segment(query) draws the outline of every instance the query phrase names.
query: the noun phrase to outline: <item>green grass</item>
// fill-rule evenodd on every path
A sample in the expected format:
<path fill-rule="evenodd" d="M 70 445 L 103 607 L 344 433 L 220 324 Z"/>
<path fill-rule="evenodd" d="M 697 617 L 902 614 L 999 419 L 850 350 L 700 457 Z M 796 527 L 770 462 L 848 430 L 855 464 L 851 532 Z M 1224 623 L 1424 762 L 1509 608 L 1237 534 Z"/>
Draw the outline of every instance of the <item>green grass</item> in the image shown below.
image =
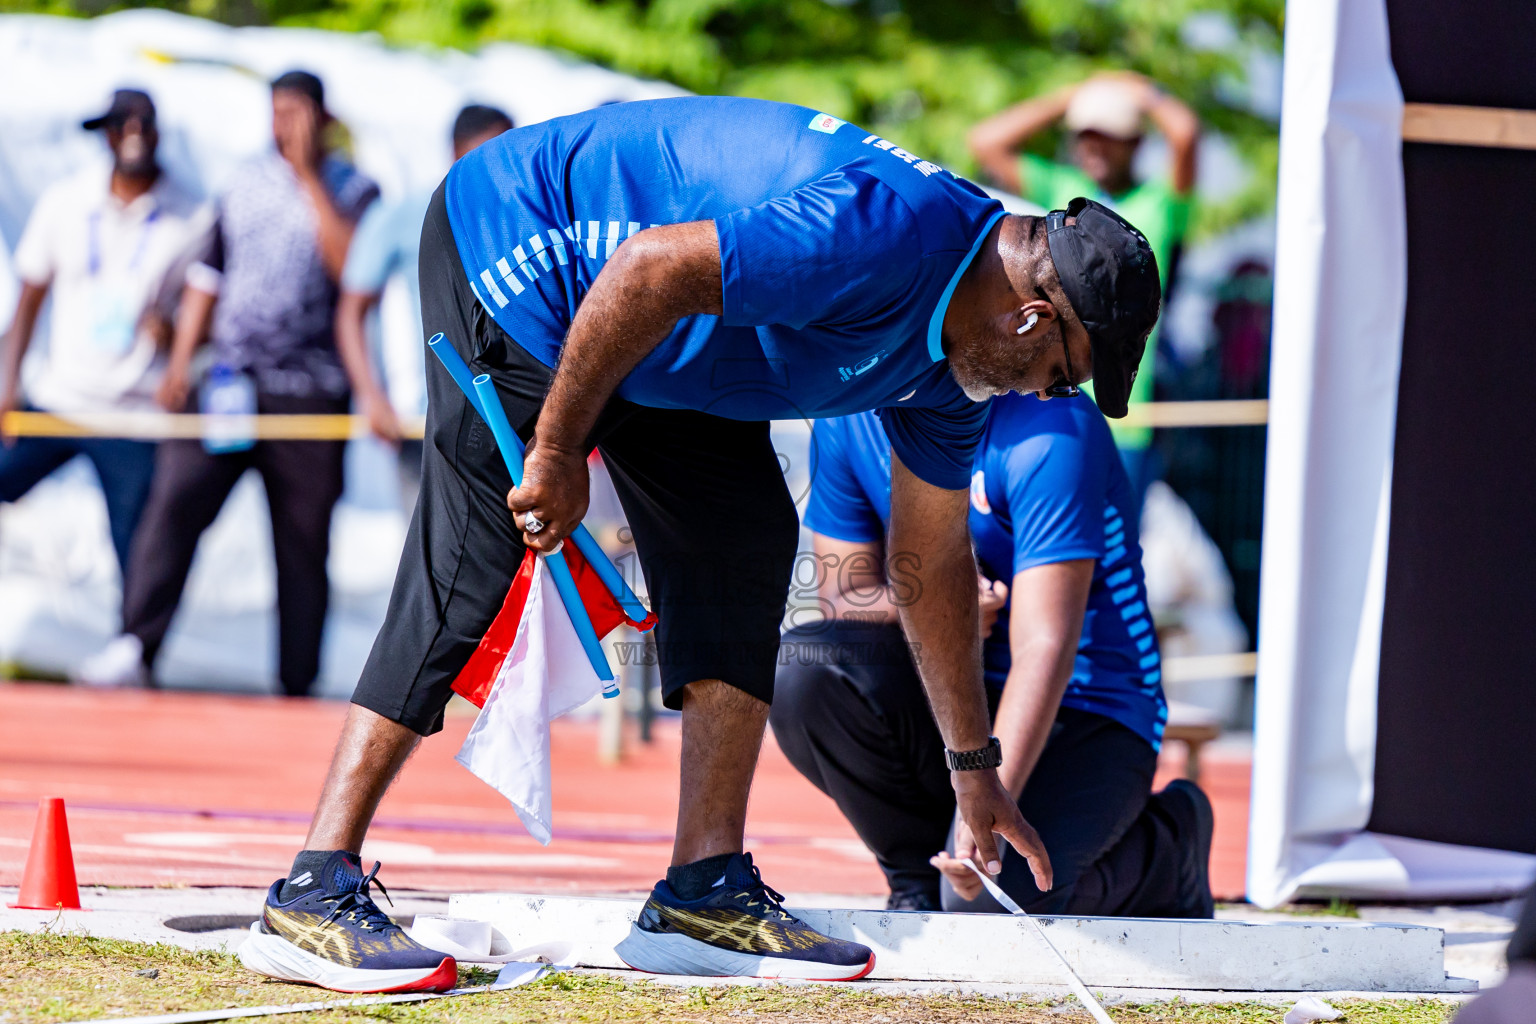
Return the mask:
<path fill-rule="evenodd" d="M 1177 1001 L 1138 1006 L 1122 1005 L 1107 1009 L 1113 1019 L 1124 1024 L 1264 1024 L 1279 1024 L 1287 1007 L 1256 1003 L 1190 1003 Z M 1455 1014 L 1456 1006 L 1433 999 L 1413 1000 L 1334 1000 L 1329 1003 L 1345 1013 L 1340 1024 L 1447 1024 Z"/>
<path fill-rule="evenodd" d="M 457 997 L 420 1004 L 343 1009 L 273 1018 L 280 1022 L 428 1024 L 594 1024 L 671 1021 L 770 1024 L 793 1021 L 860 1024 L 995 1022 L 1001 1024 L 1076 1024 L 1090 1019 L 1073 1001 L 1021 1001 L 979 997 L 882 995 L 854 986 L 678 987 L 599 974 L 563 973 L 517 990 Z M 0 932 L 0 1024 L 32 1024 L 346 998 L 309 987 L 267 980 L 245 970 L 234 955 L 60 933 Z M 1278 1024 L 1285 1007 L 1252 1003 L 1207 1004 L 1171 1003 L 1113 1005 L 1108 1012 L 1121 1024 Z M 1439 1001 L 1341 1002 L 1348 1024 L 1446 1024 L 1455 1008 Z M 484 984 L 493 978 L 490 971 L 462 969 L 461 985 Z"/>
<path fill-rule="evenodd" d="M 1299 917 L 1335 917 L 1353 919 L 1359 919 L 1361 915 L 1359 909 L 1354 903 L 1334 896 L 1327 904 L 1316 901 L 1287 903 L 1275 908 L 1277 912 Z"/>
<path fill-rule="evenodd" d="M 1320 914 L 1328 916 L 1335 916 L 1358 919 L 1361 915 L 1357 907 L 1353 903 L 1333 896 L 1326 908 L 1320 909 Z"/>

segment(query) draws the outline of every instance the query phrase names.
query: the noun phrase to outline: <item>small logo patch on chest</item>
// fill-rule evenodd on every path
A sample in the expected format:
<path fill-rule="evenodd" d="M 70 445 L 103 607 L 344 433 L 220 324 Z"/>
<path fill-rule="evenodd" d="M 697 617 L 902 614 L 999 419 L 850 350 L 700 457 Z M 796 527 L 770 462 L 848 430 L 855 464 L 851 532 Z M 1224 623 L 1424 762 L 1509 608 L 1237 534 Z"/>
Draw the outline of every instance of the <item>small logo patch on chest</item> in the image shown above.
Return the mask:
<path fill-rule="evenodd" d="M 835 134 L 837 130 L 847 123 L 847 122 L 825 113 L 818 113 L 807 126 L 812 130 L 830 135 Z"/>
<path fill-rule="evenodd" d="M 973 508 L 982 515 L 990 515 L 992 511 L 987 497 L 984 471 L 976 470 L 973 474 L 970 484 L 970 497 Z"/>

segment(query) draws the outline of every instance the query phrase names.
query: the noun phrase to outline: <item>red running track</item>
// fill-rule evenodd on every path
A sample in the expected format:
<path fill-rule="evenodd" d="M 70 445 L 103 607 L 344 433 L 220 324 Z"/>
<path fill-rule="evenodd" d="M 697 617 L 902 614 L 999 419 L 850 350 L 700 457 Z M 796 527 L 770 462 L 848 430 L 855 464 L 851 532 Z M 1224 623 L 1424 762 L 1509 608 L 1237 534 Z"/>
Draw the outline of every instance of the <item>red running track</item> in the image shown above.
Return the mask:
<path fill-rule="evenodd" d="M 80 883 L 121 886 L 267 886 L 284 872 L 302 839 L 346 706 L 335 702 L 163 692 L 93 691 L 41 684 L 0 684 L 0 885 L 19 885 L 39 798 L 65 798 Z M 391 888 L 449 891 L 519 891 L 644 892 L 665 872 L 675 816 L 679 738 L 675 719 L 662 719 L 649 746 L 629 740 L 619 765 L 598 763 L 596 722 L 561 720 L 554 729 L 554 841 L 546 848 L 527 836 L 504 800 L 452 760 L 473 719 L 451 711 L 443 733 L 426 741 L 384 801 L 365 856 L 383 861 Z M 748 822 L 749 845 L 774 887 L 797 894 L 884 894 L 883 876 L 830 800 L 799 777 L 769 736 L 754 786 Z M 1206 754 L 1203 781 L 1217 808 L 1211 879 L 1219 897 L 1239 897 L 1243 887 L 1249 768 L 1247 760 Z M 1159 786 L 1180 768 L 1181 752 L 1165 754 Z"/>

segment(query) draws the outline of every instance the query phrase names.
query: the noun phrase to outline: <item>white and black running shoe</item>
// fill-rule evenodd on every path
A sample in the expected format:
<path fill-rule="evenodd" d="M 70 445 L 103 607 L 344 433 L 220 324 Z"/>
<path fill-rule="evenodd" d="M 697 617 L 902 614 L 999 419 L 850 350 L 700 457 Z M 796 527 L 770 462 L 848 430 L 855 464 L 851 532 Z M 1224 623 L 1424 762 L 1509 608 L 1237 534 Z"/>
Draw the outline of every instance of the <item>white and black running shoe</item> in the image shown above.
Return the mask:
<path fill-rule="evenodd" d="M 455 958 L 418 944 L 373 902 L 369 891 L 380 865 L 365 876 L 355 855 L 340 850 L 330 856 L 322 872 L 321 885 L 283 902 L 278 899 L 285 880 L 279 880 L 269 890 L 261 919 L 251 925 L 251 935 L 237 950 L 243 965 L 257 973 L 287 981 L 307 983 L 338 991 L 364 993 L 446 991 L 458 982 Z"/>
<path fill-rule="evenodd" d="M 722 977 L 757 977 L 830 981 L 858 979 L 874 968 L 874 955 L 867 946 L 824 936 L 782 908 L 783 897 L 765 884 L 748 854 L 736 854 L 728 864 L 721 882 L 705 895 L 695 900 L 681 900 L 665 880 L 658 882 L 629 935 L 615 949 L 622 960 L 636 970 L 659 974 Z"/>

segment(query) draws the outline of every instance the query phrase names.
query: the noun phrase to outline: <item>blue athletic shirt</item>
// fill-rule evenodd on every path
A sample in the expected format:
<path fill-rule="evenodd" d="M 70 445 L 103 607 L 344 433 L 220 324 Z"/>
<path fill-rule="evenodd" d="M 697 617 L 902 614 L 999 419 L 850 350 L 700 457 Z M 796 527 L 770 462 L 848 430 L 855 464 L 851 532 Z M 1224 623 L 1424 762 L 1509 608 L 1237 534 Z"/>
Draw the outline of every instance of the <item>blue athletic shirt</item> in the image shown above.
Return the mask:
<path fill-rule="evenodd" d="M 584 295 L 622 240 L 646 227 L 713 218 L 719 235 L 724 315 L 688 317 L 622 381 L 617 394 L 640 405 L 700 410 L 739 420 L 828 417 L 876 409 L 901 460 L 924 481 L 949 489 L 965 488 L 986 418 L 986 403 L 970 403 L 951 376 L 941 341 L 942 320 L 954 287 L 1003 209 L 973 185 L 863 129 L 800 106 L 733 97 L 688 97 L 618 104 L 509 131 L 458 160 L 446 179 L 447 212 L 468 279 L 482 305 L 516 342 L 548 367 L 556 365 L 564 336 Z"/>
<path fill-rule="evenodd" d="M 1076 660 L 1061 704 L 1113 718 L 1159 748 L 1168 710 L 1161 686 L 1160 654 L 1147 605 L 1133 493 L 1105 420 L 1087 396 L 1043 402 L 1033 396 L 1012 394 L 994 399 L 972 478 L 970 527 L 983 575 L 1012 585 L 1015 573 L 1041 565 L 1083 558 L 1097 559 Z M 816 422 L 813 435 L 814 479 L 804 518 L 809 531 L 848 542 L 884 541 L 890 510 L 890 449 L 872 415 L 864 414 Z M 1000 690 L 1011 664 L 1007 605 L 983 646 L 986 683 Z"/>

